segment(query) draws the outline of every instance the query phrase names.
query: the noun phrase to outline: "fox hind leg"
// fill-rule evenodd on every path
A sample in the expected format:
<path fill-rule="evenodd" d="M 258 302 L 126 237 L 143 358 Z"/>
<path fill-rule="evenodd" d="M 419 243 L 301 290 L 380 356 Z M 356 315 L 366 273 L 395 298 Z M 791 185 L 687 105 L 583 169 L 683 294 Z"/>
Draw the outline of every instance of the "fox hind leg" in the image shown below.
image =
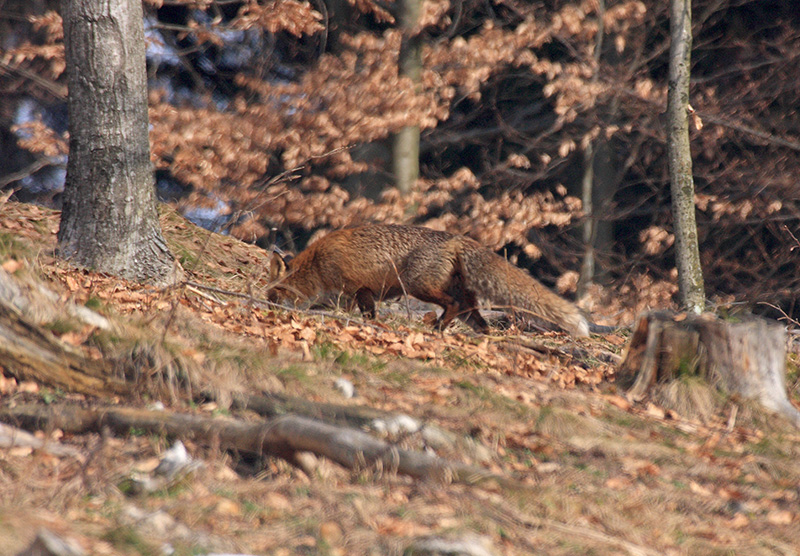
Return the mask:
<path fill-rule="evenodd" d="M 448 316 L 447 325 L 453 318 L 457 318 L 473 328 L 476 332 L 486 334 L 489 330 L 488 324 L 479 312 L 478 307 L 477 297 L 473 291 L 466 287 L 465 281 L 459 267 L 457 265 L 452 274 L 447 288 L 445 294 L 453 300 L 446 308 L 440 320 L 444 324 L 445 314 Z M 448 308 L 451 312 L 448 314 Z"/>
<path fill-rule="evenodd" d="M 436 323 L 436 327 L 443 332 L 455 317 L 466 323 L 476 332 L 486 334 L 489 330 L 488 324 L 479 312 L 475 303 L 459 301 L 459 298 L 445 294 L 449 302 L 444 301 L 444 296 L 438 296 L 436 303 L 440 305 L 444 309 L 442 314 Z"/>
<path fill-rule="evenodd" d="M 477 308 L 471 308 L 468 312 L 459 314 L 458 318 L 473 328 L 477 332 L 484 334 L 489 333 L 489 325 L 479 312 Z"/>

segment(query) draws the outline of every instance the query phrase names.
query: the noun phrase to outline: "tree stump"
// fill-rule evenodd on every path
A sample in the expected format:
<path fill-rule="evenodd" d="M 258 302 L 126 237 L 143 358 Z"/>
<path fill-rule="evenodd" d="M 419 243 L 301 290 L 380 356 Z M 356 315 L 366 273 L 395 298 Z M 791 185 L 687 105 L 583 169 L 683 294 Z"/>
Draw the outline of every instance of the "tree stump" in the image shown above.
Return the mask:
<path fill-rule="evenodd" d="M 625 387 L 630 386 L 626 396 L 633 401 L 641 401 L 656 383 L 663 383 L 688 374 L 701 376 L 710 384 L 728 394 L 757 401 L 767 409 L 785 417 L 796 426 L 800 428 L 800 412 L 788 400 L 785 383 L 786 347 L 786 331 L 783 325 L 755 316 L 748 316 L 736 322 L 725 321 L 709 313 L 701 315 L 676 315 L 666 312 L 654 311 L 638 316 L 629 346 L 617 371 L 618 381 Z"/>

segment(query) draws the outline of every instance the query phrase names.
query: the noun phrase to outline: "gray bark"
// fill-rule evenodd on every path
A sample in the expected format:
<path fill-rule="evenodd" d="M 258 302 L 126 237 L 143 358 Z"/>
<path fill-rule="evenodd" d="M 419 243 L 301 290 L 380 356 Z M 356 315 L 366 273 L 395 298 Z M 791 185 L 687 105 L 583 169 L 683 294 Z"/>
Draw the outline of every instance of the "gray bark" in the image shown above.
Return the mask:
<path fill-rule="evenodd" d="M 695 214 L 694 189 L 689 133 L 689 92 L 690 58 L 692 40 L 691 29 L 691 0 L 670 0 L 670 31 L 671 37 L 667 115 L 668 127 L 668 156 L 675 235 L 675 249 L 681 302 L 688 311 L 699 313 L 704 310 L 705 302 L 704 284 L 700 262 Z"/>
<path fill-rule="evenodd" d="M 408 126 L 403 128 L 394 135 L 393 140 L 393 152 L 392 156 L 393 164 L 393 173 L 395 177 L 396 186 L 403 195 L 407 195 L 412 191 L 419 176 L 419 156 L 420 130 L 419 126 Z"/>
<path fill-rule="evenodd" d="M 399 56 L 399 71 L 400 75 L 409 77 L 414 83 L 419 83 L 421 79 L 422 64 L 421 49 L 421 38 L 418 31 L 417 26 L 421 9 L 421 0 L 400 0 L 399 5 L 400 13 L 398 18 L 403 34 L 402 46 Z M 396 184 L 401 193 L 405 195 L 411 192 L 419 175 L 420 126 L 406 126 L 393 136 L 393 168 Z"/>
<path fill-rule="evenodd" d="M 86 358 L 79 350 L 55 338 L 53 334 L 22 316 L 18 310 L 4 300 L 0 300 L 0 367 L 19 381 L 31 380 L 47 386 L 67 391 L 102 397 L 130 392 L 131 388 L 122 379 L 115 377 L 109 365 L 102 361 L 97 361 Z"/>
<path fill-rule="evenodd" d="M 65 54 L 69 91 L 68 107 L 69 114 L 70 150 L 58 241 L 60 254 L 77 264 L 132 280 L 164 285 L 175 282 L 181 273 L 162 236 L 156 206 L 154 179 L 149 148 L 147 98 L 142 4 L 136 0 L 65 0 L 63 5 Z"/>
<path fill-rule="evenodd" d="M 593 198 L 594 172 L 594 150 L 591 142 L 584 151 L 584 170 L 581 183 L 582 197 L 582 206 L 586 219 L 583 225 L 583 240 L 585 249 L 582 264 L 577 294 L 579 298 L 585 294 L 588 286 L 594 281 L 595 273 L 595 263 L 594 232 L 595 228 Z"/>

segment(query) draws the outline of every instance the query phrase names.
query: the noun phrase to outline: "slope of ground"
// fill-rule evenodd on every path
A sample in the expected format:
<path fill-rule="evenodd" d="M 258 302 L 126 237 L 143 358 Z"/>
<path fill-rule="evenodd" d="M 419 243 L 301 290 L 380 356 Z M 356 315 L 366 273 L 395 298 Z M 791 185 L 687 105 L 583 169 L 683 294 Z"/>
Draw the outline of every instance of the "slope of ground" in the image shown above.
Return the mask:
<path fill-rule="evenodd" d="M 59 215 L 32 206 L 7 203 L 0 207 L 0 265 L 22 281 L 41 280 L 62 297 L 99 311 L 116 323 L 111 332 L 72 322 L 66 316 L 45 324 L 54 335 L 92 357 L 125 359 L 139 371 L 135 396 L 95 399 L 12 378 L 8 368 L 0 379 L 0 407 L 11 408 L 24 403 L 151 406 L 157 400 L 172 410 L 208 416 L 233 414 L 252 421 L 257 415 L 232 412 L 228 402 L 236 393 L 273 392 L 304 399 L 404 413 L 477 444 L 479 450 L 439 449 L 439 456 L 475 464 L 517 480 L 519 489 L 497 484 L 477 486 L 414 480 L 374 466 L 348 470 L 320 458 L 307 457 L 298 468 L 278 458 L 258 459 L 185 438 L 189 453 L 205 464 L 180 482 L 149 495 L 124 495 L 125 478 L 152 470 L 173 439 L 136 430 L 123 437 L 108 433 L 73 435 L 55 429 L 36 434 L 77 449 L 76 455 L 54 455 L 28 448 L 0 448 L 0 554 L 17 554 L 42 526 L 76 541 L 90 554 L 200 554 L 214 551 L 256 554 L 399 554 L 418 537 L 480 535 L 499 554 L 798 554 L 799 536 L 800 433 L 733 400 L 715 399 L 704 412 L 684 414 L 649 403 L 633 407 L 615 390 L 613 361 L 626 341 L 622 334 L 577 341 L 561 334 L 520 335 L 511 330 L 487 338 L 456 329 L 434 334 L 402 305 L 371 324 L 344 313 L 287 311 L 262 305 L 268 281 L 263 250 L 200 230 L 168 211 L 161 217 L 166 237 L 194 283 L 163 292 L 72 267 L 52 256 Z M 398 433 L 387 440 L 418 451 L 429 448 L 422 433 Z M 333 385 L 341 377 L 354 384 L 358 396 L 347 400 Z M 790 354 L 790 370 L 796 374 L 797 354 Z M 796 375 L 788 379 L 796 395 Z"/>

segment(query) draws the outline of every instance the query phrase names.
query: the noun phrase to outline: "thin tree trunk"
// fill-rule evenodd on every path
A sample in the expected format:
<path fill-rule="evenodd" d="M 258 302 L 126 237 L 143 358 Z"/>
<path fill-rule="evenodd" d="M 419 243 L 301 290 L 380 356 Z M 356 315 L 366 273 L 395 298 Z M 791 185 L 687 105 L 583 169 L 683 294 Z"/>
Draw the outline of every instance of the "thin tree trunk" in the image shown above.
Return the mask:
<path fill-rule="evenodd" d="M 399 71 L 400 75 L 409 77 L 414 83 L 419 83 L 421 79 L 422 62 L 421 51 L 421 39 L 417 25 L 421 9 L 421 0 L 401 0 L 399 4 L 400 13 L 399 18 L 400 26 L 403 32 L 403 39 L 399 59 Z M 406 126 L 393 136 L 393 170 L 397 187 L 402 194 L 406 195 L 412 191 L 419 175 L 420 126 Z"/>
<path fill-rule="evenodd" d="M 609 219 L 610 207 L 619 182 L 614 173 L 613 151 L 601 132 L 600 136 L 586 146 L 583 153 L 584 163 L 581 190 L 583 209 L 586 220 L 583 225 L 582 236 L 585 249 L 581 266 L 581 274 L 577 289 L 577 297 L 579 298 L 586 294 L 588 286 L 597 281 L 601 281 L 605 269 L 597 267 L 596 253 L 610 252 L 613 248 L 614 232 L 612 223 Z M 614 106 L 617 102 L 612 102 L 612 108 L 609 112 L 609 121 L 613 120 L 616 113 Z"/>
<path fill-rule="evenodd" d="M 595 276 L 595 260 L 594 237 L 595 226 L 593 200 L 594 172 L 594 152 L 593 145 L 590 141 L 584 149 L 584 165 L 581 183 L 582 197 L 582 206 L 586 219 L 583 225 L 583 233 L 584 253 L 581 267 L 580 278 L 577 289 L 577 297 L 582 297 L 586 292 L 589 285 L 593 283 Z"/>
<path fill-rule="evenodd" d="M 58 236 L 60 254 L 77 264 L 130 279 L 163 285 L 175 282 L 181 273 L 162 236 L 156 206 L 154 179 L 149 148 L 147 98 L 142 4 L 136 0 L 66 0 L 63 4 L 65 51 L 69 90 L 68 100 L 70 145 L 60 230 Z"/>
<path fill-rule="evenodd" d="M 595 278 L 595 247 L 596 215 L 594 209 L 595 168 L 595 154 L 594 141 L 586 143 L 583 154 L 583 173 L 581 185 L 582 206 L 586 219 L 583 225 L 583 241 L 585 249 L 582 262 L 579 282 L 577 288 L 577 294 L 579 298 L 586 294 L 588 286 L 592 284 Z M 597 16 L 598 26 L 595 42 L 594 53 L 595 68 L 592 78 L 593 83 L 597 81 L 604 37 L 604 26 L 605 0 L 599 0 L 598 12 Z"/>
<path fill-rule="evenodd" d="M 699 254 L 695 215 L 694 190 L 689 133 L 689 92 L 690 58 L 692 40 L 691 29 L 691 0 L 670 0 L 670 31 L 671 37 L 667 117 L 668 121 L 668 156 L 675 235 L 675 250 L 681 301 L 687 310 L 700 314 L 704 309 L 705 303 L 704 286 Z"/>

